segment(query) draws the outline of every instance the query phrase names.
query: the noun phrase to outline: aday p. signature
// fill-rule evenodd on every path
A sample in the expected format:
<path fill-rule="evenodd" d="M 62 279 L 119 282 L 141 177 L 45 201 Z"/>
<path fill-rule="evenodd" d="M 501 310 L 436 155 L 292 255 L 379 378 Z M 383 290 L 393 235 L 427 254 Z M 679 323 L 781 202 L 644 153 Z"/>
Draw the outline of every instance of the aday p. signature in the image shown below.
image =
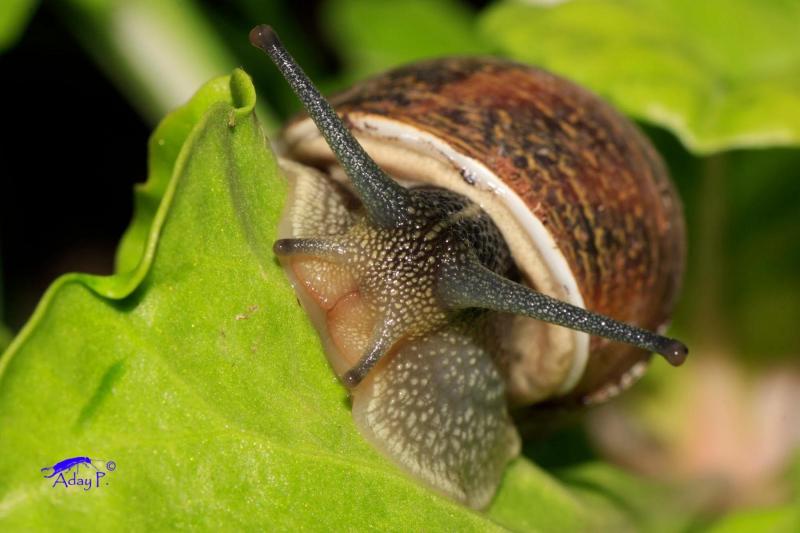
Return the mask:
<path fill-rule="evenodd" d="M 72 458 L 66 459 L 57 463 L 51 467 L 44 467 L 40 470 L 43 472 L 52 471 L 51 475 L 45 475 L 44 478 L 51 478 L 65 471 L 68 471 L 77 465 L 84 464 L 91 466 L 97 470 L 89 457 L 74 457 Z"/>

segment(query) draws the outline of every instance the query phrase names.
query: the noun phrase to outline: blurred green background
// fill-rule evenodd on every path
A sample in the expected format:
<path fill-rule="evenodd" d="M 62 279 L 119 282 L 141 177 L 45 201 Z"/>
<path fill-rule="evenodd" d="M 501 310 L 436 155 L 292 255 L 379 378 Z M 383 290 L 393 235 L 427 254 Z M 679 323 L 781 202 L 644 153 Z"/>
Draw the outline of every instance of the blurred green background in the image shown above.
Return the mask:
<path fill-rule="evenodd" d="M 3 270 L 0 349 L 26 321 L 49 282 L 66 271 L 112 273 L 114 248 L 132 215 L 132 186 L 145 178 L 146 140 L 153 125 L 208 79 L 240 65 L 254 77 L 259 97 L 258 114 L 271 136 L 300 106 L 273 69 L 247 41 L 247 32 L 256 23 L 269 22 L 325 93 L 382 70 L 420 58 L 462 54 L 495 54 L 543 66 L 593 89 L 639 122 L 663 154 L 684 201 L 690 242 L 685 289 L 675 316 L 673 333 L 692 347 L 691 361 L 677 371 L 657 364 L 642 383 L 620 401 L 591 413 L 585 426 L 528 448 L 558 478 L 561 466 L 600 455 L 682 496 L 686 515 L 666 529 L 717 528 L 721 530 L 789 528 L 800 522 L 800 455 L 800 205 L 800 2 L 792 0 L 550 1 L 369 0 L 181 2 L 90 0 L 33 1 L 9 0 L 0 7 L 0 58 L 3 74 L 4 130 L 0 265 Z M 91 128 L 101 120 L 107 131 Z"/>

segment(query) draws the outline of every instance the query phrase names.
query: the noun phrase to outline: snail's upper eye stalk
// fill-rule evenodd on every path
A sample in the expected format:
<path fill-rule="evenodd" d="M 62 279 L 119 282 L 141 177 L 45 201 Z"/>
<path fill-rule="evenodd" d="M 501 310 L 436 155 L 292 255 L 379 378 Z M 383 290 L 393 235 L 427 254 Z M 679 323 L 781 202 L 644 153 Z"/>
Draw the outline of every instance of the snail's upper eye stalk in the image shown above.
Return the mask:
<path fill-rule="evenodd" d="M 522 315 L 635 346 L 661 355 L 673 366 L 682 365 L 688 354 L 688 349 L 682 342 L 639 328 L 558 300 L 514 282 L 487 269 L 475 260 L 467 260 L 458 264 L 447 265 L 442 268 L 438 285 L 439 296 L 449 308 L 481 308 Z"/>
<path fill-rule="evenodd" d="M 308 113 L 323 135 L 350 179 L 371 220 L 381 227 L 397 227 L 406 222 L 408 197 L 407 191 L 383 172 L 365 151 L 294 59 L 283 46 L 274 30 L 269 25 L 260 25 L 250 31 L 250 41 L 254 46 L 264 51 L 275 64 L 303 104 Z"/>

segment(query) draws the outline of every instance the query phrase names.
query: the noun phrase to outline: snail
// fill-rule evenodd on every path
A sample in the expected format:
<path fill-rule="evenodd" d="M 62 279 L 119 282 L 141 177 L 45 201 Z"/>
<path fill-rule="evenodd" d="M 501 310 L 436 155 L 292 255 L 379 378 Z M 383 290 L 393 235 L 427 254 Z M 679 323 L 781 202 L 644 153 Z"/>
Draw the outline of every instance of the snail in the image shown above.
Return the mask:
<path fill-rule="evenodd" d="M 290 182 L 290 192 L 274 250 L 321 337 L 329 363 L 351 394 L 353 417 L 362 435 L 405 471 L 439 493 L 476 509 L 485 508 L 493 497 L 506 465 L 520 453 L 520 438 L 510 412 L 532 404 L 592 404 L 613 396 L 639 378 L 652 351 L 679 366 L 689 353 L 682 343 L 651 331 L 665 329 L 681 282 L 684 254 L 684 228 L 680 203 L 657 153 L 632 124 L 591 93 L 542 70 L 496 58 L 448 58 L 408 65 L 355 85 L 328 103 L 279 41 L 275 31 L 264 25 L 252 29 L 249 41 L 271 58 L 309 113 L 289 123 L 283 133 L 286 155 L 281 165 Z"/>

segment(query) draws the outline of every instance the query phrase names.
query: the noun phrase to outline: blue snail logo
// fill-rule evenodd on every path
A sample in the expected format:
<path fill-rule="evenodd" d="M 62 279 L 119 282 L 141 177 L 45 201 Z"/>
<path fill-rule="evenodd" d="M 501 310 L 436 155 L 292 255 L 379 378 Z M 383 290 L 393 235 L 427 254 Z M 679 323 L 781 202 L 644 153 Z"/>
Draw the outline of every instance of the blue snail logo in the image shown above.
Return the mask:
<path fill-rule="evenodd" d="M 84 456 L 79 456 L 63 460 L 51 466 L 46 466 L 40 469 L 46 479 L 53 479 L 52 489 L 62 485 L 65 490 L 74 487 L 79 487 L 85 491 L 100 488 L 101 484 L 108 485 L 108 481 L 103 479 L 116 469 L 116 463 L 112 461 L 94 460 Z"/>

